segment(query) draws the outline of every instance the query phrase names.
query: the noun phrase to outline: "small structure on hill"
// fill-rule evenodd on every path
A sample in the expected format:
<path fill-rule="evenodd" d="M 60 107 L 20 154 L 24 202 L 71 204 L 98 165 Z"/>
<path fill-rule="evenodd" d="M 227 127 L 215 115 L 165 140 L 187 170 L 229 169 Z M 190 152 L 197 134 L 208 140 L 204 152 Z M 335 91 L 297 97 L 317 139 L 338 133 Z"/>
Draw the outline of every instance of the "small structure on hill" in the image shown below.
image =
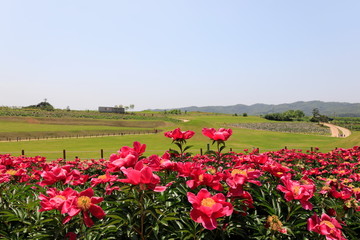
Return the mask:
<path fill-rule="evenodd" d="M 125 108 L 117 107 L 99 107 L 99 112 L 104 113 L 115 113 L 124 114 L 125 112 Z"/>

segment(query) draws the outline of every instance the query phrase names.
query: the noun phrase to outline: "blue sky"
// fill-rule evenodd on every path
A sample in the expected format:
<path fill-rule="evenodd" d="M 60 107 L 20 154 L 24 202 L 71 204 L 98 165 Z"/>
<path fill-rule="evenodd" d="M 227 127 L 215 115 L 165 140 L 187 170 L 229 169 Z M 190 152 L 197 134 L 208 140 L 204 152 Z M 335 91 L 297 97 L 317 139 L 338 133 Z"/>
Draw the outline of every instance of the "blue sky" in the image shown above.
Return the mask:
<path fill-rule="evenodd" d="M 315 100 L 360 103 L 360 1 L 316 0 L 291 1 L 287 0 L 256 0 L 220 1 L 204 0 L 124 1 L 64 0 L 60 1 L 38 0 L 9 1 L 0 0 L 0 106 L 25 106 L 39 103 L 46 98 L 55 108 L 95 109 L 99 106 L 135 105 L 135 110 L 196 106 L 250 104 L 260 103 L 275 104 Z"/>

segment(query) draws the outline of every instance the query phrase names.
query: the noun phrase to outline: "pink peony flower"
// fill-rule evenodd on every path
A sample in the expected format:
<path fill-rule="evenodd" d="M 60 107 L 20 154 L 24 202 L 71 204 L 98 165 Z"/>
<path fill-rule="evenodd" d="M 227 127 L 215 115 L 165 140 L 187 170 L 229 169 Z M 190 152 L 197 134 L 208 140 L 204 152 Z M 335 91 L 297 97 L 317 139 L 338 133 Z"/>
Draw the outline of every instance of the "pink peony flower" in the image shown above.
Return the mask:
<path fill-rule="evenodd" d="M 204 135 L 215 141 L 224 141 L 228 140 L 228 139 L 232 134 L 232 129 L 229 129 L 221 128 L 218 130 L 213 129 L 215 128 L 203 128 L 202 132 L 203 134 Z"/>
<path fill-rule="evenodd" d="M 71 220 L 71 218 L 75 216 L 81 212 L 84 222 L 87 227 L 90 227 L 94 225 L 94 223 L 89 214 L 90 213 L 94 216 L 99 219 L 101 219 L 105 216 L 105 212 L 104 211 L 100 206 L 96 205 L 97 204 L 103 201 L 103 197 L 94 197 L 94 192 L 92 188 L 89 188 L 85 190 L 81 192 L 80 192 L 76 198 L 73 198 L 71 206 L 67 212 L 68 216 L 65 217 L 63 221 L 64 224 Z"/>
<path fill-rule="evenodd" d="M 190 192 L 187 193 L 188 200 L 192 205 L 193 208 L 190 213 L 190 216 L 194 221 L 203 225 L 203 227 L 209 230 L 217 229 L 217 218 L 225 216 L 230 216 L 233 211 L 233 207 L 231 203 L 227 202 L 225 197 L 223 194 L 219 193 L 213 196 L 212 196 L 210 192 L 204 188 L 199 191 L 197 195 Z"/>
<path fill-rule="evenodd" d="M 285 193 L 285 197 L 286 201 L 297 200 L 299 200 L 303 208 L 307 210 L 311 210 L 314 206 L 308 200 L 314 196 L 315 186 L 313 183 L 301 185 L 299 181 L 291 180 L 291 175 L 289 174 L 290 175 L 285 175 L 280 178 L 284 186 L 280 185 L 277 186 L 277 189 Z"/>
<path fill-rule="evenodd" d="M 160 178 L 158 175 L 154 174 L 151 168 L 147 166 L 144 165 L 142 161 L 140 161 L 135 165 L 134 169 L 132 168 L 128 168 L 122 167 L 121 170 L 126 176 L 128 178 L 124 179 L 120 179 L 119 182 L 128 183 L 135 185 L 139 185 L 140 189 L 144 190 L 149 189 L 158 192 L 162 192 L 166 190 L 166 186 L 157 186 L 160 182 Z"/>
<path fill-rule="evenodd" d="M 326 240 L 345 240 L 347 239 L 342 236 L 342 232 L 341 230 L 342 228 L 338 221 L 334 218 L 329 217 L 327 214 L 323 213 L 320 219 L 315 213 L 312 217 L 308 219 L 308 223 L 307 227 L 309 231 L 312 231 L 320 234 L 326 236 Z"/>
<path fill-rule="evenodd" d="M 181 131 L 180 128 L 177 128 L 172 131 L 165 132 L 164 135 L 169 138 L 171 138 L 175 141 L 182 141 L 188 139 L 190 139 L 196 133 L 194 132 L 189 130 L 187 131 Z"/>

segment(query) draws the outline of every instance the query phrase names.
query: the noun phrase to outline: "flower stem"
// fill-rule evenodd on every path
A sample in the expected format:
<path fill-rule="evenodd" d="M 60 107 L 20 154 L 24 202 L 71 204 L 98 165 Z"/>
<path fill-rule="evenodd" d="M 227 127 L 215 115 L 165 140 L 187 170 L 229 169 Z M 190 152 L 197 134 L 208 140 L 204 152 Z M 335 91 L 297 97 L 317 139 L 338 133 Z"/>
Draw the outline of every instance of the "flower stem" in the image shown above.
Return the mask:
<path fill-rule="evenodd" d="M 145 217 L 144 210 L 144 191 L 142 190 L 140 190 L 140 198 L 139 202 L 141 210 L 140 215 L 141 213 L 140 220 L 140 236 L 142 240 L 145 240 L 144 235 L 144 221 Z"/>

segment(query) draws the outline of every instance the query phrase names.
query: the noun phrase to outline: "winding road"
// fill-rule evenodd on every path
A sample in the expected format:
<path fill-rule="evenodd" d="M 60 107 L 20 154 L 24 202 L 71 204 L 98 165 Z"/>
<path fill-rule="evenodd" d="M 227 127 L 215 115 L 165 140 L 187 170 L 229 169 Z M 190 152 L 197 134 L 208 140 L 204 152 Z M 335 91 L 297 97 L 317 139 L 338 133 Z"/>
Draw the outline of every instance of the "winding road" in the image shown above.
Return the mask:
<path fill-rule="evenodd" d="M 348 129 L 341 127 L 328 123 L 321 123 L 321 124 L 330 128 L 331 132 L 331 136 L 334 137 L 344 137 L 344 138 L 349 136 L 351 135 L 351 131 Z"/>

